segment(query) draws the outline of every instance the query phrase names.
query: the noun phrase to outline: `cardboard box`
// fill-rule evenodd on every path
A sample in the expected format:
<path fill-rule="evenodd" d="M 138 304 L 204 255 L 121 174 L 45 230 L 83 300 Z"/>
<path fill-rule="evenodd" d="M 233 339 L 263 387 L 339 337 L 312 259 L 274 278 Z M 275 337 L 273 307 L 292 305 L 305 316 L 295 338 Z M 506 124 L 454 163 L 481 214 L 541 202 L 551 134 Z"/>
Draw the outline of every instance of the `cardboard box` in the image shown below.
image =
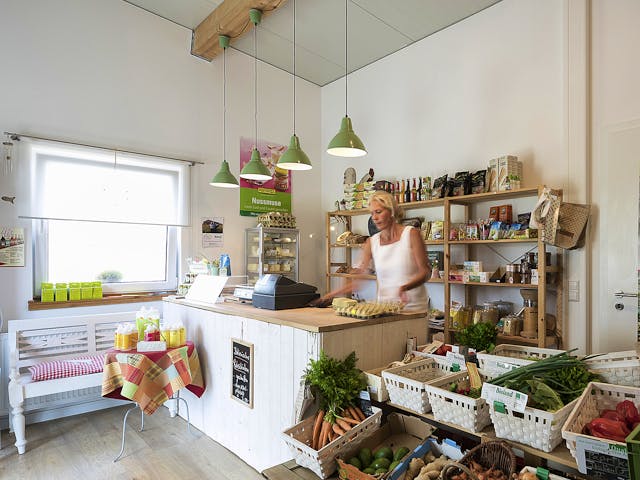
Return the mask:
<path fill-rule="evenodd" d="M 498 181 L 497 191 L 502 191 L 507 190 L 509 175 L 517 175 L 521 182 L 522 180 L 522 164 L 518 160 L 516 156 L 507 155 L 497 159 L 498 167 L 497 183 Z"/>
<path fill-rule="evenodd" d="M 483 270 L 483 265 L 482 261 L 464 261 L 463 264 L 463 270 L 466 272 L 470 272 L 475 273 L 479 272 Z"/>
<path fill-rule="evenodd" d="M 414 458 L 423 457 L 427 452 L 432 451 L 436 457 L 444 455 L 453 461 L 459 461 L 464 455 L 460 446 L 450 439 L 443 439 L 441 443 L 434 438 L 429 438 L 415 448 L 397 467 L 384 478 L 387 480 L 402 480 L 410 462 Z"/>
<path fill-rule="evenodd" d="M 366 475 L 359 471 L 352 465 L 345 464 L 349 459 L 357 455 L 361 448 L 367 447 L 374 451 L 381 446 L 390 446 L 395 453 L 397 448 L 406 447 L 411 451 L 405 456 L 403 461 L 391 472 L 386 474 L 381 478 L 396 480 L 405 472 L 412 456 L 418 449 L 424 450 L 423 456 L 431 446 L 429 438 L 436 428 L 416 417 L 393 412 L 388 415 L 386 423 L 377 430 L 373 436 L 357 448 L 347 450 L 346 454 L 338 459 L 340 477 L 345 479 L 362 478 Z M 375 476 L 369 476 L 371 480 L 376 480 Z M 426 443 L 427 449 L 423 449 Z"/>
<path fill-rule="evenodd" d="M 498 219 L 499 211 L 499 207 L 497 206 L 491 206 L 489 212 L 489 218 L 493 220 L 493 221 L 497 221 Z"/>
<path fill-rule="evenodd" d="M 488 166 L 486 176 L 486 184 L 488 192 L 498 192 L 498 158 L 495 159 L 491 159 Z"/>
<path fill-rule="evenodd" d="M 510 204 L 506 205 L 502 205 L 498 207 L 498 221 L 504 222 L 510 224 L 512 223 L 512 206 L 513 205 Z"/>

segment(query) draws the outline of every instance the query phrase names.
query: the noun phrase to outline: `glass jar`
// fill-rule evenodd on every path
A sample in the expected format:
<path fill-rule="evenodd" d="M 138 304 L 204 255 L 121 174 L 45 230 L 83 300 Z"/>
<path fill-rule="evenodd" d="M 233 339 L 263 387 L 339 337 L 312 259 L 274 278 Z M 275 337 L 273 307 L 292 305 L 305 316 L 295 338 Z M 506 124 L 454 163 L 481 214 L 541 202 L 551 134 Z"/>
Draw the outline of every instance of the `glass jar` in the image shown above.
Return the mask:
<path fill-rule="evenodd" d="M 505 282 L 508 283 L 513 284 L 517 283 L 521 283 L 520 268 L 520 264 L 506 264 Z"/>
<path fill-rule="evenodd" d="M 497 307 L 491 303 L 487 302 L 484 305 L 481 315 L 481 321 L 484 323 L 490 323 L 496 325 L 499 319 L 499 312 Z"/>
<path fill-rule="evenodd" d="M 81 294 L 81 283 L 79 282 L 70 282 L 69 285 L 69 300 L 74 301 L 80 300 L 82 299 Z"/>
<path fill-rule="evenodd" d="M 55 301 L 58 302 L 66 302 L 68 299 L 67 284 L 65 283 L 56 283 L 55 286 Z"/>

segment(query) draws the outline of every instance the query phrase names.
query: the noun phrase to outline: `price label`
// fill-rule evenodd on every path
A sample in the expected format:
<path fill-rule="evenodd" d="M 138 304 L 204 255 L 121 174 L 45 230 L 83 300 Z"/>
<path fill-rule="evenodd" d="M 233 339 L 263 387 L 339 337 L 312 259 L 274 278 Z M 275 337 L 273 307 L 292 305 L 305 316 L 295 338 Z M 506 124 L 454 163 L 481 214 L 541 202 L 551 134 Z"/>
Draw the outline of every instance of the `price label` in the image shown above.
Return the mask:
<path fill-rule="evenodd" d="M 517 391 L 494 385 L 488 383 L 484 383 L 482 388 L 481 397 L 486 400 L 489 404 L 497 408 L 498 406 L 522 413 L 524 412 L 527 404 L 528 397 L 527 395 Z"/>
<path fill-rule="evenodd" d="M 629 470 L 628 454 L 626 446 L 611 443 L 593 438 L 588 438 L 579 436 L 576 440 L 576 461 L 580 472 L 589 476 L 589 478 L 594 478 L 614 480 L 623 480 L 629 478 Z"/>
<path fill-rule="evenodd" d="M 459 370 L 463 371 L 466 370 L 466 361 L 465 356 L 459 353 L 455 353 L 448 350 L 445 357 L 445 361 L 452 367 L 457 364 Z"/>

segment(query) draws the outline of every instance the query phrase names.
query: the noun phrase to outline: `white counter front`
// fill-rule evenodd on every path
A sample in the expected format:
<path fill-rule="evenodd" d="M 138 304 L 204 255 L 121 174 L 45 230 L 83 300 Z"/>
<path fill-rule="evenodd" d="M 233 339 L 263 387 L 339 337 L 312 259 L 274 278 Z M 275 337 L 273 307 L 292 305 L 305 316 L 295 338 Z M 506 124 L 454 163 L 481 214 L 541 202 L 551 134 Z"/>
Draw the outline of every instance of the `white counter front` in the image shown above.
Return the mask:
<path fill-rule="evenodd" d="M 276 311 L 260 310 L 248 305 L 226 304 L 204 305 L 168 297 L 164 303 L 163 321 L 181 320 L 186 326 L 188 339 L 194 341 L 199 354 L 206 387 L 204 395 L 199 399 L 188 392 L 181 395 L 188 401 L 192 425 L 233 452 L 259 472 L 293 457 L 280 437 L 279 433 L 293 425 L 294 407 L 301 377 L 310 359 L 317 359 L 322 348 L 331 357 L 343 358 L 354 350 L 359 359 L 358 367 L 365 370 L 381 367 L 404 356 L 407 337 L 417 337 L 420 344 L 426 342 L 427 318 L 419 315 L 399 315 L 366 321 L 337 316 L 331 309 L 316 309 L 310 308 Z M 232 396 L 232 338 L 253 345 L 253 409 Z"/>

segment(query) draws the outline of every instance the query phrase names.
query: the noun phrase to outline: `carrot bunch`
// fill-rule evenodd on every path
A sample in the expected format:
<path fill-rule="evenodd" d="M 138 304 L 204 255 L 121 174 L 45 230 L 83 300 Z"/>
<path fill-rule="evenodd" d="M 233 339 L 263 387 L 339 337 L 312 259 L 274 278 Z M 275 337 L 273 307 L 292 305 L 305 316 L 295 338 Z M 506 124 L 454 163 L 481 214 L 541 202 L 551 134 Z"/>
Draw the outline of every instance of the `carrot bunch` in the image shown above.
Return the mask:
<path fill-rule="evenodd" d="M 366 418 L 362 411 L 358 407 L 352 406 L 348 406 L 343 409 L 341 417 L 321 409 L 319 410 L 315 417 L 312 440 L 312 449 L 319 450 L 332 441 L 343 435 Z"/>

